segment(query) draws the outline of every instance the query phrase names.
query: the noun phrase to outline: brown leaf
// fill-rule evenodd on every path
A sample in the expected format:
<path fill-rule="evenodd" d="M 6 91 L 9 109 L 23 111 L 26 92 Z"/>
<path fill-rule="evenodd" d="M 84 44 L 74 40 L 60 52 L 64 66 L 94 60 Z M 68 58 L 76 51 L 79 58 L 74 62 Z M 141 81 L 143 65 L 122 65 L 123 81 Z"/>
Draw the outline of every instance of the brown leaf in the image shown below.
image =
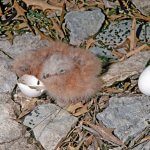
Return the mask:
<path fill-rule="evenodd" d="M 71 113 L 75 116 L 79 116 L 89 111 L 86 103 L 84 106 L 80 101 L 79 103 L 75 104 L 76 105 L 72 104 L 67 108 L 67 111 Z"/>
<path fill-rule="evenodd" d="M 43 11 L 47 9 L 58 10 L 60 10 L 61 12 L 62 8 L 61 7 L 48 4 L 46 1 L 40 0 L 23 0 L 26 4 L 30 6 L 30 5 L 33 6 L 40 6 Z"/>
<path fill-rule="evenodd" d="M 86 39 L 86 50 L 87 50 L 95 43 L 95 39 L 91 38 L 90 37 L 87 41 Z"/>
<path fill-rule="evenodd" d="M 26 100 L 22 105 L 22 111 L 18 118 L 19 119 L 23 117 L 33 110 L 37 104 L 37 99 L 34 99 L 30 100 Z"/>
<path fill-rule="evenodd" d="M 85 122 L 85 124 L 89 126 L 95 130 L 99 135 L 99 136 L 103 138 L 104 140 L 109 141 L 121 146 L 126 147 L 124 143 L 119 139 L 112 134 L 112 132 L 113 130 L 109 128 L 107 128 L 100 124 L 98 125 L 93 124 L 89 122 Z"/>
<path fill-rule="evenodd" d="M 25 14 L 26 10 L 25 10 L 20 6 L 16 0 L 15 0 L 13 6 L 16 10 L 17 12 L 16 18 L 20 16 L 25 16 Z"/>

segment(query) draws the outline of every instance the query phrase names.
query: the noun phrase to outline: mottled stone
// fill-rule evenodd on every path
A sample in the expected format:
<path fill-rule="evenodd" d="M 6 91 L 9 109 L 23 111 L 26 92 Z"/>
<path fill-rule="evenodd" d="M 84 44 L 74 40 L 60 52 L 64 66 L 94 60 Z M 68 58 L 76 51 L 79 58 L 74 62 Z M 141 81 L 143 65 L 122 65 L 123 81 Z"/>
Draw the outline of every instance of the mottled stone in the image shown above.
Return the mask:
<path fill-rule="evenodd" d="M 70 44 L 75 45 L 80 45 L 84 40 L 90 36 L 91 36 L 97 33 L 100 29 L 105 19 L 105 17 L 101 10 L 99 9 L 95 9 L 97 10 L 87 11 L 72 11 L 68 13 L 67 14 L 65 17 L 65 22 L 67 25 L 67 27 L 70 31 Z"/>
<path fill-rule="evenodd" d="M 146 96 L 133 96 L 135 97 L 129 96 L 131 97 L 114 97 L 110 98 L 109 105 L 103 112 L 97 114 L 97 118 L 98 120 L 103 122 L 108 128 L 114 128 L 114 134 L 120 139 L 124 142 L 128 143 L 131 140 L 135 139 L 142 133 L 145 128 L 149 126 L 150 116 L 150 97 Z"/>
<path fill-rule="evenodd" d="M 124 20 L 120 21 L 117 21 L 110 23 L 110 25 L 105 29 L 97 35 L 97 41 L 102 41 L 98 43 L 96 44 L 102 46 L 99 43 L 103 42 L 103 44 L 107 46 L 110 50 L 111 49 L 115 47 L 119 44 L 123 43 L 127 38 L 129 35 L 131 31 L 131 28 L 132 20 Z M 147 42 L 150 43 L 150 30 L 149 32 L 150 27 L 150 23 L 137 22 L 137 35 L 141 41 Z"/>
<path fill-rule="evenodd" d="M 28 116 L 26 116 L 24 121 L 23 124 L 29 127 L 33 130 L 35 137 L 42 145 L 46 150 L 51 150 L 55 149 L 55 148 L 61 139 L 66 136 L 69 131 L 74 124 L 76 123 L 77 119 L 67 112 L 61 108 L 53 104 L 47 104 L 36 107 Z"/>
<path fill-rule="evenodd" d="M 150 1 L 148 0 L 141 0 L 143 1 L 139 0 L 132 0 L 132 2 L 136 7 L 138 9 L 145 15 L 149 16 L 150 14 Z"/>

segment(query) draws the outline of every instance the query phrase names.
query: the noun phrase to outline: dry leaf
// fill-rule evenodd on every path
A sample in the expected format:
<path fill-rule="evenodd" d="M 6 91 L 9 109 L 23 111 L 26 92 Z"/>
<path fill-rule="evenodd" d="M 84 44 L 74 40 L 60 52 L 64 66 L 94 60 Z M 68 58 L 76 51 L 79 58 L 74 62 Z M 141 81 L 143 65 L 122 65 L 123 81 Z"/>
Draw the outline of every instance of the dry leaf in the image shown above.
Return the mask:
<path fill-rule="evenodd" d="M 86 113 L 89 111 L 87 105 L 84 105 L 84 106 L 76 110 L 76 113 L 72 114 L 75 116 L 76 116 L 76 117 Z"/>
<path fill-rule="evenodd" d="M 87 41 L 86 39 L 86 50 L 87 50 L 95 43 L 95 39 L 91 38 L 90 37 Z"/>
<path fill-rule="evenodd" d="M 89 122 L 84 122 L 85 124 L 89 126 L 96 131 L 99 135 L 99 136 L 103 138 L 104 140 L 109 141 L 121 146 L 126 147 L 124 143 L 119 139 L 112 134 L 113 129 L 107 128 L 100 124 L 98 125 L 93 124 Z"/>
<path fill-rule="evenodd" d="M 40 0 L 23 0 L 26 4 L 30 6 L 30 5 L 33 6 L 40 6 L 43 11 L 47 9 L 58 10 L 62 11 L 62 8 L 61 7 L 48 4 L 46 1 Z"/>
<path fill-rule="evenodd" d="M 33 110 L 37 104 L 37 99 L 33 98 L 35 99 L 30 100 L 26 100 L 22 105 L 22 111 L 18 118 L 19 119 L 23 117 Z"/>
<path fill-rule="evenodd" d="M 84 114 L 89 111 L 88 108 L 87 104 L 83 105 L 80 101 L 79 103 L 75 104 L 76 105 L 72 104 L 67 108 L 67 111 L 74 115 L 75 116 L 79 116 L 83 114 Z"/>
<path fill-rule="evenodd" d="M 80 101 L 79 103 L 69 105 L 69 106 L 66 110 L 71 113 L 75 113 L 76 109 L 83 107 L 83 105 Z"/>
<path fill-rule="evenodd" d="M 25 14 L 26 10 L 25 10 L 20 6 L 16 0 L 15 0 L 13 6 L 16 10 L 17 12 L 16 18 L 20 16 L 25 16 Z"/>

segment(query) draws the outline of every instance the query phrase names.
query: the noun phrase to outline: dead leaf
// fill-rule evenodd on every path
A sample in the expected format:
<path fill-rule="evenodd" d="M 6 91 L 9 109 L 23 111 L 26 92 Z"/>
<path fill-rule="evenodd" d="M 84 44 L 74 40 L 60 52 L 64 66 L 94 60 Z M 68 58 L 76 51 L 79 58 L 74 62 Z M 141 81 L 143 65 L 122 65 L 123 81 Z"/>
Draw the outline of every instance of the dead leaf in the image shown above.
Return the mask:
<path fill-rule="evenodd" d="M 69 106 L 66 110 L 71 113 L 75 113 L 76 109 L 83 107 L 83 105 L 80 101 L 79 103 L 69 105 Z"/>
<path fill-rule="evenodd" d="M 87 104 L 83 105 L 80 101 L 79 103 L 75 104 L 76 105 L 72 104 L 67 108 L 67 111 L 74 115 L 75 116 L 79 116 L 83 114 L 84 114 L 89 111 L 88 108 Z"/>
<path fill-rule="evenodd" d="M 99 136 L 103 138 L 104 140 L 109 141 L 121 146 L 126 147 L 124 143 L 119 139 L 112 134 L 113 129 L 107 128 L 103 126 L 105 125 L 98 124 L 100 125 L 96 125 L 89 122 L 84 122 L 85 124 L 89 126 L 96 131 L 99 135 Z"/>
<path fill-rule="evenodd" d="M 46 2 L 47 1 L 39 0 L 22 0 L 29 6 L 40 6 L 43 11 L 47 9 L 58 10 L 62 11 L 62 7 L 51 5 Z"/>
<path fill-rule="evenodd" d="M 20 16 L 25 16 L 25 14 L 26 10 L 25 10 L 20 6 L 16 0 L 15 0 L 13 6 L 16 10 L 17 12 L 16 18 L 18 18 Z"/>
<path fill-rule="evenodd" d="M 88 112 L 89 111 L 87 106 L 86 103 L 83 107 L 76 110 L 76 113 L 72 114 L 77 117 L 78 116 L 82 115 Z"/>
<path fill-rule="evenodd" d="M 87 50 L 95 43 L 95 39 L 91 38 L 90 37 L 87 41 L 86 39 L 86 50 Z"/>
<path fill-rule="evenodd" d="M 18 118 L 19 119 L 23 117 L 33 110 L 37 104 L 37 99 L 33 98 L 35 99 L 30 100 L 26 100 L 22 105 L 22 111 Z"/>

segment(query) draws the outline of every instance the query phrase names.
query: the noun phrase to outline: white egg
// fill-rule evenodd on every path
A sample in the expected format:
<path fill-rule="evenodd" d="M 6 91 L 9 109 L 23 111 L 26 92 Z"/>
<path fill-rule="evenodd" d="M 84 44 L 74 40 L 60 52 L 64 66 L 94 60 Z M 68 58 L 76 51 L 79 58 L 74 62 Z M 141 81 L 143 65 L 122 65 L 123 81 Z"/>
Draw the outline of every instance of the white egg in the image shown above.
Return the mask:
<path fill-rule="evenodd" d="M 141 74 L 138 81 L 138 86 L 140 91 L 144 94 L 150 96 L 150 66 L 148 66 Z"/>
<path fill-rule="evenodd" d="M 18 80 L 18 84 L 17 82 L 19 88 L 23 94 L 27 95 L 25 96 L 33 97 L 37 97 L 41 95 L 45 90 L 45 87 L 43 83 L 34 76 L 30 75 L 24 75 Z"/>

